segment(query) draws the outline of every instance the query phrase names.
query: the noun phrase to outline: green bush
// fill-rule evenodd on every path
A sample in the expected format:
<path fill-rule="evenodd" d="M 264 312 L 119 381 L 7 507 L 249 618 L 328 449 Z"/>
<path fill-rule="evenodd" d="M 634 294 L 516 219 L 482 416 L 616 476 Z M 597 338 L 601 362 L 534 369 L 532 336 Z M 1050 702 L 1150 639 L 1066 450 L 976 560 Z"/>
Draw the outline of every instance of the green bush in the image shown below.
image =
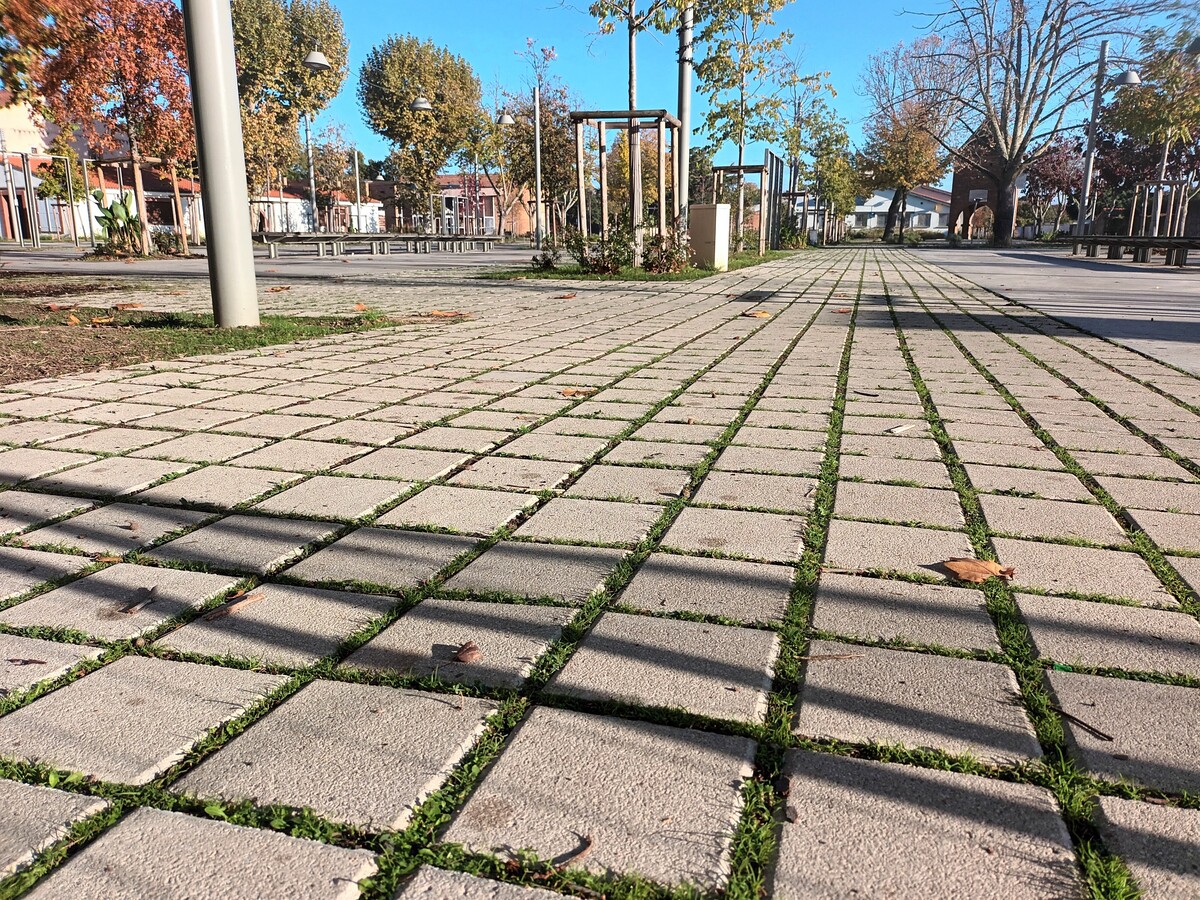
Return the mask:
<path fill-rule="evenodd" d="M 656 234 L 646 242 L 643 252 L 642 266 L 645 271 L 658 274 L 678 273 L 684 271 L 690 265 L 690 247 L 686 230 L 680 228 L 678 222 L 664 234 Z"/>
<path fill-rule="evenodd" d="M 564 243 L 568 251 L 576 260 L 584 273 L 599 274 L 614 274 L 633 265 L 635 250 L 633 229 L 627 223 L 620 223 L 610 228 L 607 237 L 587 235 L 576 229 L 568 229 Z"/>
<path fill-rule="evenodd" d="M 100 210 L 96 218 L 99 229 L 97 238 L 104 243 L 103 252 L 120 255 L 137 254 L 141 252 L 142 224 L 134 208 L 132 193 L 127 193 L 120 199 L 106 205 L 106 194 L 97 188 L 93 193 Z"/>
<path fill-rule="evenodd" d="M 912 231 L 906 231 L 903 236 L 903 242 L 906 247 L 915 247 L 920 246 L 924 239 L 920 232 Z"/>
<path fill-rule="evenodd" d="M 541 271 L 552 271 L 556 269 L 561 259 L 562 253 L 561 249 L 553 237 L 543 237 L 541 250 L 531 258 L 531 264 L 534 270 Z"/>

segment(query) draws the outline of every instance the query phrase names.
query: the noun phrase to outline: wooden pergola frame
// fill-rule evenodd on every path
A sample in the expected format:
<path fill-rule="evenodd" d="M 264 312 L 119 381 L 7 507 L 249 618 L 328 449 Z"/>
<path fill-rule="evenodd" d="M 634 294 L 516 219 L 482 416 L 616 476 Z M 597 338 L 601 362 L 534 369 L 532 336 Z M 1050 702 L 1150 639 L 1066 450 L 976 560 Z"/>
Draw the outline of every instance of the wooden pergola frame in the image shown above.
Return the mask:
<path fill-rule="evenodd" d="M 760 218 L 758 248 L 759 256 L 763 255 L 767 248 L 778 249 L 780 241 L 780 206 L 784 195 L 782 188 L 784 169 L 783 160 L 769 149 L 764 151 L 764 163 L 758 164 L 712 166 L 712 202 L 717 204 L 724 178 L 727 174 L 748 175 L 758 175 L 760 183 Z"/>
<path fill-rule="evenodd" d="M 632 164 L 633 154 L 632 149 L 633 141 L 643 130 L 656 130 L 658 138 L 658 157 L 657 178 L 659 190 L 658 229 L 660 234 L 665 234 L 667 228 L 666 207 L 667 186 L 666 137 L 670 128 L 672 154 L 679 145 L 681 122 L 666 109 L 638 110 L 573 111 L 568 115 L 575 128 L 577 183 L 579 198 L 579 224 L 581 232 L 588 234 L 584 130 L 589 125 L 597 128 L 599 140 L 599 165 L 601 236 L 607 238 L 609 225 L 608 176 L 606 133 L 608 129 L 628 131 L 631 135 L 630 172 L 631 223 L 637 236 L 642 226 L 642 190 L 641 173 Z M 679 217 L 679 162 L 677 158 L 673 167 L 673 218 Z"/>

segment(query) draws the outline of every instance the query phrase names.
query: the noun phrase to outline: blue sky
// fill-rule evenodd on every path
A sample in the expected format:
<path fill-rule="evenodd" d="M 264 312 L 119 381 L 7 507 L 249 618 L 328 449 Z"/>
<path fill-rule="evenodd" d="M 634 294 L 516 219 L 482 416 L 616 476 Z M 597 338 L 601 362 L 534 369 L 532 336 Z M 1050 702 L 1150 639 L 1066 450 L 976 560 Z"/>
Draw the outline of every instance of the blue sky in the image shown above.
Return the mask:
<path fill-rule="evenodd" d="M 356 96 L 357 71 L 370 49 L 390 35 L 410 33 L 435 42 L 468 59 L 485 88 L 494 81 L 514 89 L 526 83 L 528 67 L 516 54 L 531 36 L 540 45 L 554 45 L 559 55 L 550 70 L 575 90 L 590 108 L 625 108 L 627 93 L 626 45 L 624 35 L 597 36 L 595 22 L 585 12 L 587 0 L 564 6 L 556 0 L 444 0 L 438 4 L 410 0 L 334 0 L 343 16 L 350 47 L 350 74 L 340 95 L 318 120 L 318 127 L 334 120 L 345 125 L 349 135 L 370 159 L 385 156 L 388 146 L 365 126 Z M 839 3 L 798 0 L 779 13 L 778 24 L 794 33 L 793 50 L 802 50 L 807 71 L 829 70 L 838 95 L 834 103 L 840 114 L 849 120 L 850 135 L 857 143 L 867 105 L 858 92 L 859 74 L 869 54 L 920 35 L 921 17 L 902 14 L 902 0 L 843 0 Z M 647 32 L 639 37 L 639 107 L 676 109 L 676 38 Z M 705 107 L 699 95 L 693 100 L 693 125 L 699 125 Z M 730 161 L 735 152 L 728 148 L 718 155 L 722 162 Z M 909 8 L 935 5 L 912 0 Z"/>

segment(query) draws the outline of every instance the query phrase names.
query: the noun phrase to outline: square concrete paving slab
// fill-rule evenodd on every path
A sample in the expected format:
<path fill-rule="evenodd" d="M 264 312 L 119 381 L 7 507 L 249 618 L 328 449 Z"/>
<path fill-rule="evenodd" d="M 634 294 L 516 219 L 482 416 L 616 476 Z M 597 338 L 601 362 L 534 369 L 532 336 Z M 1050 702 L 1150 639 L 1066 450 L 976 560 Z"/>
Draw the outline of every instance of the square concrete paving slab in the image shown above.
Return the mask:
<path fill-rule="evenodd" d="M 840 448 L 842 453 L 889 459 L 899 459 L 937 462 L 941 460 L 941 453 L 938 444 L 930 438 L 919 436 L 918 437 L 842 434 Z"/>
<path fill-rule="evenodd" d="M 275 438 L 279 439 L 292 437 L 305 431 L 334 423 L 336 419 L 285 414 L 270 413 L 243 417 L 239 416 L 237 420 L 216 426 L 209 429 L 215 432 L 233 434 L 241 434 L 257 437 Z M 194 410 L 188 410 L 189 415 Z"/>
<path fill-rule="evenodd" d="M 560 637 L 563 627 L 575 614 L 575 609 L 551 606 L 429 599 L 423 601 L 380 634 L 355 652 L 344 663 L 344 667 L 373 672 L 418 676 L 435 675 L 443 681 L 494 687 L 519 688 L 550 643 Z M 483 655 L 482 659 L 469 663 L 456 662 L 453 657 L 467 641 L 474 641 Z"/>
<path fill-rule="evenodd" d="M 71 825 L 107 807 L 107 802 L 101 798 L 69 793 L 7 780 L 0 780 L 0 878 L 16 872 L 34 859 L 35 855 L 66 835 Z"/>
<path fill-rule="evenodd" d="M 759 473 L 781 475 L 805 475 L 816 476 L 820 471 L 823 459 L 822 453 L 810 451 L 736 446 L 731 446 L 724 449 L 712 468 L 717 471 Z M 612 459 L 611 452 L 607 458 Z"/>
<path fill-rule="evenodd" d="M 97 429 L 78 436 L 70 437 L 45 445 L 47 449 L 76 451 L 88 453 L 123 453 L 177 437 L 179 432 L 163 430 L 117 427 Z"/>
<path fill-rule="evenodd" d="M 718 439 L 725 429 L 721 426 L 711 425 L 692 425 L 656 422 L 650 422 L 636 430 L 631 436 L 638 440 L 675 442 L 701 445 Z"/>
<path fill-rule="evenodd" d="M 97 458 L 89 454 L 34 448 L 20 448 L 0 452 L 0 484 L 16 484 L 56 472 L 69 466 L 86 463 Z"/>
<path fill-rule="evenodd" d="M 527 494 L 499 491 L 432 485 L 379 518 L 376 524 L 392 526 L 434 526 L 470 534 L 486 535 L 509 523 L 524 510 L 537 502 L 536 498 Z"/>
<path fill-rule="evenodd" d="M 780 475 L 738 473 L 718 471 L 708 475 L 693 498 L 694 503 L 731 507 L 766 509 L 785 512 L 806 512 L 811 509 L 818 482 L 812 479 Z"/>
<path fill-rule="evenodd" d="M 95 430 L 92 426 L 50 421 L 17 421 L 11 420 L 2 420 L 4 424 L 0 424 L 0 443 L 24 446 L 58 440 L 67 436 L 85 433 Z"/>
<path fill-rule="evenodd" d="M 257 450 L 270 443 L 266 439 L 196 432 L 135 451 L 132 455 L 136 457 L 187 461 L 205 463 L 225 461 L 242 454 Z"/>
<path fill-rule="evenodd" d="M 1104 545 L 1127 545 L 1129 541 L 1124 531 L 1114 517 L 1099 504 L 994 495 L 983 495 L 979 499 L 991 531 L 1017 536 L 1053 539 L 1081 539 Z"/>
<path fill-rule="evenodd" d="M 331 535 L 337 528 L 329 523 L 246 515 L 232 515 L 152 549 L 149 554 L 154 558 L 172 561 L 200 563 L 220 570 L 244 573 L 264 574 L 279 567 L 300 554 L 307 545 Z"/>
<path fill-rule="evenodd" d="M 1041 543 L 1004 538 L 993 538 L 1000 565 L 1013 566 L 1017 569 L 1012 584 L 1016 587 L 1026 586 L 1056 594 L 1073 593 L 1121 598 L 1150 606 L 1175 607 L 1179 605 L 1140 557 L 1131 552 Z"/>
<path fill-rule="evenodd" d="M 1021 706 L 1016 679 L 1009 667 L 993 663 L 812 640 L 807 652 L 809 660 L 801 695 L 795 733 L 810 737 L 860 743 L 900 744 L 914 749 L 937 749 L 953 754 L 968 754 L 989 763 L 1008 764 L 1042 756 L 1039 744 Z"/>
<path fill-rule="evenodd" d="M 620 420 L 604 419 L 593 419 L 577 418 L 563 415 L 538 426 L 532 433 L 544 435 L 549 434 L 576 436 L 611 438 L 628 428 L 628 423 Z"/>
<path fill-rule="evenodd" d="M 1000 897 L 1027 900 L 1077 896 L 1081 893 L 1070 837 L 1050 793 L 1043 788 L 958 773 L 792 750 L 784 760 L 789 786 L 787 821 L 783 824 L 778 859 L 768 885 L 771 896 L 782 898 L 908 897 Z"/>
<path fill-rule="evenodd" d="M 1005 466 L 1055 471 L 1063 471 L 1064 467 L 1051 450 L 1035 442 L 1027 444 L 996 444 L 959 440 L 955 440 L 954 445 L 955 452 L 964 463 Z"/>
<path fill-rule="evenodd" d="M 501 542 L 491 548 L 446 582 L 445 589 L 486 595 L 497 593 L 531 598 L 544 597 L 579 605 L 603 586 L 603 582 L 626 554 L 623 550 L 517 542 Z"/>
<path fill-rule="evenodd" d="M 474 538 L 434 533 L 377 528 L 359 528 L 287 570 L 287 577 L 315 583 L 357 583 L 381 586 L 394 589 L 415 587 L 427 581 L 459 555 L 473 548 L 477 542 Z"/>
<path fill-rule="evenodd" d="M 791 594 L 794 572 L 790 567 L 743 561 L 683 556 L 665 553 L 652 553 L 617 600 L 626 607 L 654 612 L 690 612 L 750 623 L 780 621 L 785 613 Z"/>
<path fill-rule="evenodd" d="M 71 513 L 87 509 L 95 504 L 92 500 L 11 490 L 0 492 L 0 536 L 13 534 Z"/>
<path fill-rule="evenodd" d="M 1089 501 L 1094 498 L 1075 476 L 1068 473 L 1025 469 L 1002 466 L 967 464 L 965 468 L 972 484 L 979 492 L 1034 496 L 1049 500 L 1070 500 Z"/>
<path fill-rule="evenodd" d="M 282 440 L 256 451 L 237 457 L 229 463 L 233 466 L 307 472 L 313 472 L 331 469 L 373 448 L 362 444 L 338 444 L 320 441 L 290 439 Z"/>
<path fill-rule="evenodd" d="M 592 701 L 614 701 L 642 706 L 673 708 L 713 718 L 758 723 L 765 717 L 779 641 L 772 631 L 608 612 L 594 625 L 567 664 L 546 686 L 546 692 Z"/>
<path fill-rule="evenodd" d="M 363 419 L 349 419 L 305 433 L 306 440 L 321 441 L 349 442 L 377 446 L 386 445 L 397 439 L 413 432 L 414 427 L 397 424 Z"/>
<path fill-rule="evenodd" d="M 636 874 L 669 884 L 692 884 L 703 890 L 717 890 L 729 880 L 732 837 L 741 811 L 741 783 L 751 775 L 755 744 L 748 739 L 538 707 L 520 727 L 444 835 L 444 841 L 464 844 L 472 852 L 495 853 L 530 848 L 545 860 L 579 849 L 582 834 L 592 839 L 590 852 L 573 865 L 596 874 Z"/>
<path fill-rule="evenodd" d="M 131 639 L 156 627 L 166 620 L 202 605 L 235 585 L 235 578 L 188 571 L 138 566 L 121 563 L 45 593 L 0 612 L 0 623 L 16 627 L 46 626 L 79 631 L 99 639 L 112 641 Z"/>
<path fill-rule="evenodd" d="M 443 870 L 423 864 L 402 887 L 392 900 L 486 900 L 558 900 L 564 895 L 541 889 L 494 881 L 489 879 L 460 872 Z"/>
<path fill-rule="evenodd" d="M 491 456 L 481 459 L 468 466 L 450 480 L 451 484 L 469 487 L 482 487 L 534 492 L 559 488 L 579 467 L 577 463 Z"/>
<path fill-rule="evenodd" d="M 680 495 L 691 479 L 687 471 L 639 467 L 596 464 L 587 469 L 579 479 L 565 492 L 566 496 L 651 503 L 664 503 Z"/>
<path fill-rule="evenodd" d="M 1118 504 L 1126 508 L 1149 509 L 1179 513 L 1200 514 L 1200 484 L 1178 484 L 1144 479 L 1098 476 L 1097 480 Z"/>
<path fill-rule="evenodd" d="M 1193 617 L 1183 613 L 1061 598 L 1018 594 L 1016 599 L 1038 656 L 1063 664 L 1187 675 L 1200 678 L 1200 626 Z"/>
<path fill-rule="evenodd" d="M 184 463 L 122 457 L 115 457 L 101 460 L 34 481 L 29 486 L 34 489 L 97 496 L 123 495 L 143 490 L 163 478 L 187 471 L 193 465 Z"/>
<path fill-rule="evenodd" d="M 723 555 L 745 557 L 776 562 L 791 562 L 798 558 L 803 549 L 805 521 L 802 517 L 769 513 L 688 507 L 683 509 L 664 537 L 661 546 L 692 552 L 717 552 Z"/>
<path fill-rule="evenodd" d="M 164 900 L 291 900 L 299 897 L 350 900 L 359 896 L 358 882 L 373 875 L 378 867 L 369 851 L 342 848 L 268 831 L 149 808 L 137 809 L 76 855 L 26 896 L 47 900 L 70 897 L 76 900 L 109 900 L 114 897 L 155 897 Z"/>
<path fill-rule="evenodd" d="M 819 630 L 865 640 L 904 640 L 912 643 L 970 650 L 1000 651 L 994 627 L 987 612 L 983 592 L 972 589 L 861 577 L 826 572 L 821 575 L 815 599 L 813 627 Z"/>
<path fill-rule="evenodd" d="M 837 485 L 834 514 L 840 517 L 864 518 L 911 524 L 939 526 L 958 529 L 965 527 L 965 522 L 957 493 L 953 491 L 858 482 L 841 482 Z"/>
<path fill-rule="evenodd" d="M 254 508 L 263 512 L 344 520 L 353 520 L 364 516 L 408 491 L 411 486 L 401 482 L 374 479 L 318 475 L 256 504 Z"/>
<path fill-rule="evenodd" d="M 178 651 L 213 657 L 232 657 L 257 660 L 265 664 L 296 668 L 306 666 L 334 652 L 341 641 L 390 609 L 394 601 L 389 597 L 271 584 L 253 589 L 250 593 L 257 600 L 232 612 L 229 604 L 219 607 L 160 639 L 158 644 Z"/>
<path fill-rule="evenodd" d="M 61 545 L 92 553 L 110 552 L 119 555 L 147 545 L 172 532 L 197 524 L 208 517 L 208 513 L 135 504 L 113 503 L 23 535 L 23 542 L 30 545 Z"/>
<path fill-rule="evenodd" d="M 543 434 L 527 434 L 519 437 L 503 447 L 497 452 L 512 456 L 529 457 L 582 463 L 589 459 L 607 445 L 607 439 L 593 437 Z"/>
<path fill-rule="evenodd" d="M 1200 516 L 1188 514 L 1146 510 L 1128 510 L 1129 515 L 1133 520 L 1136 526 L 1146 532 L 1159 547 L 1167 551 L 1200 553 Z M 7 495 L 0 493 L 0 505 Z"/>
<path fill-rule="evenodd" d="M 630 546 L 644 538 L 663 512 L 658 507 L 639 504 L 562 497 L 552 499 L 516 530 L 515 535 L 522 537 L 574 541 L 602 544 L 618 544 Z"/>
<path fill-rule="evenodd" d="M 770 428 L 743 426 L 736 432 L 732 443 L 737 446 L 816 452 L 824 451 L 826 442 L 826 432 L 802 431 L 780 428 Z"/>
<path fill-rule="evenodd" d="M 826 567 L 856 571 L 867 570 L 946 577 L 939 564 L 948 559 L 974 557 L 969 538 L 963 533 L 904 526 L 833 520 L 829 525 L 824 561 Z"/>
<path fill-rule="evenodd" d="M 1190 558 L 1170 556 L 1166 559 L 1177 571 L 1198 598 L 1200 598 L 1200 558 Z"/>
<path fill-rule="evenodd" d="M 441 477 L 468 460 L 470 456 L 453 452 L 390 447 L 386 447 L 374 451 L 347 464 L 338 467 L 336 471 L 339 475 L 373 476 L 398 479 L 411 482 L 426 481 Z"/>
<path fill-rule="evenodd" d="M 702 445 L 632 440 L 624 440 L 604 456 L 605 461 L 611 463 L 660 465 L 674 467 L 691 468 L 699 464 L 708 454 L 709 448 Z"/>
<path fill-rule="evenodd" d="M 12 547 L 0 547 L 0 602 L 18 596 L 43 583 L 63 578 L 91 565 L 93 561 L 84 557 Z"/>
<path fill-rule="evenodd" d="M 1114 678 L 1050 671 L 1045 675 L 1061 709 L 1090 727 L 1086 729 L 1067 718 L 1062 722 L 1071 754 L 1091 773 L 1113 781 L 1131 781 L 1159 791 L 1196 793 L 1200 786 L 1200 721 L 1195 714 L 1197 689 Z"/>
<path fill-rule="evenodd" d="M 1095 453 L 1076 450 L 1071 452 L 1074 459 L 1092 474 L 1133 477 L 1156 477 L 1189 480 L 1194 478 L 1190 472 L 1166 457 L 1128 454 Z"/>
<path fill-rule="evenodd" d="M 143 657 L 124 657 L 0 719 L 0 755 L 29 760 L 90 775 L 103 780 L 139 785 L 149 782 L 183 758 L 189 749 L 210 730 L 235 717 L 286 681 L 280 676 Z"/>
<path fill-rule="evenodd" d="M 1097 798 L 1096 823 L 1107 848 L 1124 861 L 1133 874 L 1147 900 L 1168 900 L 1175 898 L 1200 896 L 1200 811 L 1186 808 L 1167 807 L 1113 797 L 1102 796 Z"/>
<path fill-rule="evenodd" d="M 435 426 L 421 431 L 402 440 L 398 446 L 414 447 L 470 453 L 483 453 L 510 436 L 509 432 L 474 428 Z"/>
<path fill-rule="evenodd" d="M 60 643 L 8 634 L 0 634 L 0 697 L 27 689 L 43 681 L 57 677 L 85 659 L 95 659 L 102 653 L 101 649 L 72 644 Z"/>
<path fill-rule="evenodd" d="M 275 804 L 309 808 L 323 817 L 374 831 L 403 829 L 416 806 L 441 785 L 485 728 L 485 719 L 499 708 L 493 701 L 367 685 L 317 680 L 303 689 L 178 781 L 172 790 L 200 797 L 218 797 L 229 800 L 251 799 L 261 805 Z"/>
<path fill-rule="evenodd" d="M 952 484 L 944 464 L 940 462 L 896 459 L 864 456 L 842 455 L 839 461 L 839 474 L 844 479 L 854 478 L 869 482 L 902 482 L 930 488 L 951 488 Z"/>
<path fill-rule="evenodd" d="M 219 465 L 210 465 L 145 491 L 138 493 L 136 500 L 155 503 L 228 509 L 249 501 L 279 487 L 299 480 L 305 477 L 300 473 L 248 469 Z"/>

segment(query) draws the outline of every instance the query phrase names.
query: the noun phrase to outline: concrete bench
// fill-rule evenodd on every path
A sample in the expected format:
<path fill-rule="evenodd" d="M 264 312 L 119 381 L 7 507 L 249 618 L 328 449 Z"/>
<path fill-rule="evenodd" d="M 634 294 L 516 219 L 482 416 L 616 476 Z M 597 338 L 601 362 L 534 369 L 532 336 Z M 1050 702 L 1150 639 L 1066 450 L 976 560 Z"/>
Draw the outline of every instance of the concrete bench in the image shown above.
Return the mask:
<path fill-rule="evenodd" d="M 1154 249 L 1162 249 L 1166 251 L 1166 266 L 1186 266 L 1189 250 L 1200 249 L 1200 237 L 1165 237 L 1109 235 L 1092 235 L 1073 238 L 1072 255 L 1078 255 L 1082 247 L 1088 257 L 1095 258 L 1099 256 L 1100 246 L 1107 247 L 1107 259 L 1123 259 L 1126 252 L 1132 250 L 1134 262 L 1150 262 Z"/>

